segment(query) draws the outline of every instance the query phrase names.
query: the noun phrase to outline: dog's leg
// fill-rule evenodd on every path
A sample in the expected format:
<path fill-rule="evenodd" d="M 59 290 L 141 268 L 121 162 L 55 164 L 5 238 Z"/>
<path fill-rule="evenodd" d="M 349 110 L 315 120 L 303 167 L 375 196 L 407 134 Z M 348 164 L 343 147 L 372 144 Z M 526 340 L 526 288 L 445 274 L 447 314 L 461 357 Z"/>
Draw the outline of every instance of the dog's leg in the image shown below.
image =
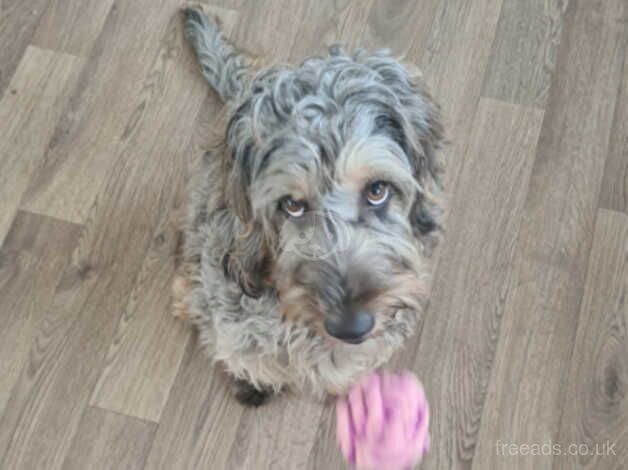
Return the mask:
<path fill-rule="evenodd" d="M 183 320 L 189 320 L 191 317 L 185 299 L 194 287 L 193 275 L 198 268 L 197 264 L 190 262 L 186 262 L 178 267 L 178 273 L 173 282 L 172 286 L 173 314 L 176 318 Z M 178 257 L 182 256 L 181 253 L 177 253 Z M 181 250 L 180 246 L 177 251 Z"/>
<path fill-rule="evenodd" d="M 173 302 L 173 316 L 182 320 L 187 320 L 191 318 L 184 300 L 185 297 L 191 288 L 191 282 L 184 276 L 177 276 L 174 281 L 172 286 Z"/>
<path fill-rule="evenodd" d="M 200 65 L 202 74 L 213 88 L 218 92 L 224 101 L 229 101 L 238 96 L 245 78 L 249 73 L 249 66 L 247 58 L 236 50 L 233 45 L 229 43 L 220 30 L 216 19 L 208 17 L 200 7 L 185 7 L 183 10 L 185 35 L 195 51 Z"/>
<path fill-rule="evenodd" d="M 254 386 L 250 383 L 244 380 L 235 380 L 235 397 L 242 405 L 250 407 L 258 407 L 268 402 L 268 400 L 272 397 L 273 393 L 271 389 L 267 388 L 259 389 Z"/>

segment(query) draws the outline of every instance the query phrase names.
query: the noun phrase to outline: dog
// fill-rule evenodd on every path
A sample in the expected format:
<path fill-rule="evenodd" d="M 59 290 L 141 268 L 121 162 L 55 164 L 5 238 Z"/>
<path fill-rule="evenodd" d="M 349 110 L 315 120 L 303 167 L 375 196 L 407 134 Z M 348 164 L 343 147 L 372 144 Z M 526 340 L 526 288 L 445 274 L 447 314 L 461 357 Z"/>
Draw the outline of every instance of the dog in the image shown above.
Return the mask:
<path fill-rule="evenodd" d="M 224 38 L 215 19 L 206 16 L 200 8 L 190 7 L 183 9 L 184 32 L 199 61 L 202 74 L 225 103 L 217 145 L 199 160 L 190 181 L 189 202 L 183 223 L 183 269 L 174 286 L 176 315 L 190 318 L 198 329 L 201 346 L 234 378 L 236 398 L 245 405 L 259 406 L 275 393 L 289 389 L 319 397 L 343 393 L 363 375 L 383 364 L 413 333 L 427 304 L 429 292 L 429 256 L 442 231 L 442 165 L 443 127 L 439 110 L 420 75 L 411 72 L 387 51 L 346 53 L 340 46 L 332 46 L 325 56 L 308 58 L 298 66 L 278 66 L 255 72 L 249 60 Z"/>

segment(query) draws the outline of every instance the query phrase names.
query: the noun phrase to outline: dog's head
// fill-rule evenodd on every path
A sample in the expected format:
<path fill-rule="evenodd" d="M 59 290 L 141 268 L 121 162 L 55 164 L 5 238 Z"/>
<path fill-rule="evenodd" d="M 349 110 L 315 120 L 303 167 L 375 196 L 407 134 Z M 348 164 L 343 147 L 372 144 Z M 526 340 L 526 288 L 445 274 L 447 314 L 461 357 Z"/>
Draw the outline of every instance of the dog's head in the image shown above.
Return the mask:
<path fill-rule="evenodd" d="M 443 139 L 439 112 L 418 77 L 412 77 L 400 63 L 385 52 L 368 54 L 360 50 L 351 57 L 332 47 L 329 57 L 310 59 L 297 68 L 272 69 L 254 77 L 227 125 L 228 157 L 225 172 L 226 201 L 246 229 L 235 238 L 234 245 L 225 258 L 225 271 L 252 297 L 271 287 L 278 291 L 282 312 L 288 321 L 306 322 L 322 333 L 349 342 L 359 342 L 386 326 L 401 312 L 417 313 L 427 295 L 425 259 L 441 209 L 435 196 L 439 185 L 436 153 Z"/>

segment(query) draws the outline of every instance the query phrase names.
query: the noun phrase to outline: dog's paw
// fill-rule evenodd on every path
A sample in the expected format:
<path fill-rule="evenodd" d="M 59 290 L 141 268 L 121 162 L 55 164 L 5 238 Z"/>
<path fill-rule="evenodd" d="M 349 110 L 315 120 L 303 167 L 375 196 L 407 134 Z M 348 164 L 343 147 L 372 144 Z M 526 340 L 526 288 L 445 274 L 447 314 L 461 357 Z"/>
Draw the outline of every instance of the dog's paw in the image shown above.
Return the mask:
<path fill-rule="evenodd" d="M 245 381 L 237 380 L 235 384 L 236 387 L 235 396 L 238 402 L 245 406 L 255 408 L 263 405 L 269 401 L 273 394 L 270 389 L 264 389 L 260 390 L 256 388 L 251 384 Z"/>
<path fill-rule="evenodd" d="M 190 315 L 186 305 L 183 300 L 191 289 L 191 282 L 185 277 L 181 276 L 177 276 L 174 281 L 172 286 L 173 306 L 173 310 L 172 312 L 173 316 L 182 320 L 190 320 Z"/>

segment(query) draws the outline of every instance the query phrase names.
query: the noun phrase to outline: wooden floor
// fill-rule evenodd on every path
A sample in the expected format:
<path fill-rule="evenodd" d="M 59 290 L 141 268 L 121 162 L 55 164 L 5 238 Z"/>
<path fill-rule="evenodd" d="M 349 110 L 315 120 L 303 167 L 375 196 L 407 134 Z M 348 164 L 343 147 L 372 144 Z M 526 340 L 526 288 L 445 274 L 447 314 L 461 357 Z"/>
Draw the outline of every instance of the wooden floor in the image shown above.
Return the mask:
<path fill-rule="evenodd" d="M 354 0 L 224 0 L 208 2 L 236 43 L 266 63 L 297 60 L 335 41 L 372 48 L 387 47 L 420 66 L 445 112 L 449 137 L 447 182 L 450 196 L 447 238 L 438 250 L 432 301 L 419 335 L 393 363 L 416 370 L 426 386 L 432 409 L 432 448 L 421 469 L 628 469 L 628 0 Z M 219 104 L 199 75 L 190 51 L 183 42 L 177 10 L 183 0 L 0 0 L 0 467 L 4 470 L 108 469 L 321 470 L 345 468 L 335 445 L 333 409 L 295 398 L 280 398 L 260 410 L 244 410 L 229 396 L 224 380 L 198 350 L 193 332 L 170 316 L 170 284 L 175 270 L 176 222 L 189 163 L 201 154 Z"/>

